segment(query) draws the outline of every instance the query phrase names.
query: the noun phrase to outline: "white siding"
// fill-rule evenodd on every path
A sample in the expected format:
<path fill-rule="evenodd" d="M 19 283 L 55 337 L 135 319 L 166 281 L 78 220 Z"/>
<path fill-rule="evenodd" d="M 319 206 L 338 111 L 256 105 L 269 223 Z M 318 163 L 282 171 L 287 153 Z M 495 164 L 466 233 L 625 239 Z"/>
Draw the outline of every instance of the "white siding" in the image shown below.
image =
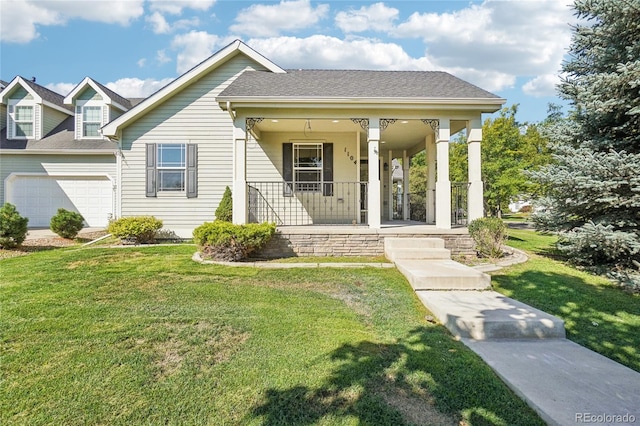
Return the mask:
<path fill-rule="evenodd" d="M 46 106 L 42 108 L 43 120 L 43 136 L 45 136 L 50 132 L 63 121 L 68 117 L 68 115 L 54 109 Z"/>
<path fill-rule="evenodd" d="M 215 97 L 245 69 L 263 69 L 243 55 L 238 55 L 152 110 L 123 130 L 122 201 L 122 216 L 153 215 L 163 220 L 166 228 L 184 236 L 190 236 L 191 230 L 206 221 L 211 221 L 226 186 L 232 186 L 232 123 L 229 114 L 218 107 Z M 159 193 L 157 197 L 145 197 L 145 143 L 169 143 L 174 141 L 198 144 L 198 197 L 188 199 L 184 193 L 177 194 Z"/>
<path fill-rule="evenodd" d="M 39 103 L 34 106 L 34 133 L 33 138 L 37 140 L 41 139 L 43 134 L 42 129 L 42 122 L 43 108 Z"/>
<path fill-rule="evenodd" d="M 108 175 L 115 183 L 116 175 L 116 160 L 114 155 L 35 155 L 15 154 L 7 153 L 5 149 L 0 156 L 0 204 L 4 204 L 5 200 L 5 183 L 8 176 L 13 173 L 45 173 L 55 175 L 72 175 L 79 176 L 84 174 L 89 176 L 104 175 Z"/>
<path fill-rule="evenodd" d="M 286 197 L 278 190 L 277 194 L 263 195 L 269 202 L 272 208 L 282 220 L 291 220 L 290 217 L 297 217 L 298 223 L 302 225 L 300 217 L 307 224 L 317 223 L 322 215 L 327 216 L 326 206 L 331 206 L 333 210 L 331 214 L 333 218 L 349 222 L 359 214 L 358 196 L 357 192 L 360 188 L 355 184 L 359 179 L 359 166 L 353 162 L 357 160 L 357 141 L 355 132 L 351 133 L 330 133 L 314 132 L 312 141 L 302 133 L 270 133 L 262 132 L 260 143 L 250 139 L 247 145 L 247 182 L 279 182 L 283 180 L 282 169 L 283 154 L 282 149 L 282 144 L 287 142 L 300 143 L 307 141 L 313 143 L 333 143 L 333 173 L 334 191 L 333 196 L 325 196 L 321 193 L 305 193 L 300 196 Z"/>

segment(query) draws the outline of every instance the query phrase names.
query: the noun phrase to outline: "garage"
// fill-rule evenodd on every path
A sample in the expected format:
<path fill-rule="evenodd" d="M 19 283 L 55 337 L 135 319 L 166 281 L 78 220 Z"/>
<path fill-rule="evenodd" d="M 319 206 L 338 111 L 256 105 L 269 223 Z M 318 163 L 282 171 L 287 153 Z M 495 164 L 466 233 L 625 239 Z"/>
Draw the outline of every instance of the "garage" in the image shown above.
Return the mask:
<path fill-rule="evenodd" d="M 51 218 L 61 207 L 71 211 L 79 212 L 85 218 L 86 226 L 93 227 L 104 227 L 108 224 L 108 220 L 113 214 L 113 201 L 114 197 L 113 184 L 107 176 L 60 176 L 38 175 L 13 175 L 7 182 L 7 201 L 15 205 L 22 216 L 29 217 L 29 227 L 49 227 Z"/>

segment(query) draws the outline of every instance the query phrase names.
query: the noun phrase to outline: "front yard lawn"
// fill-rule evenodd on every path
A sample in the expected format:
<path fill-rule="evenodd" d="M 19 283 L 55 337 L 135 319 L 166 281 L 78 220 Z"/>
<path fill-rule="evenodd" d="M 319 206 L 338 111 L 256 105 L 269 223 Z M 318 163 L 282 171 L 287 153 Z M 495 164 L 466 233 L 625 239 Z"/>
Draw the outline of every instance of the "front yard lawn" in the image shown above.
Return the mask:
<path fill-rule="evenodd" d="M 104 249 L 56 249 L 0 261 L 0 394 L 0 424 L 110 424 L 181 424 L 354 425 L 358 424 L 541 425 L 541 420 L 497 378 L 490 368 L 442 327 L 425 321 L 426 312 L 401 274 L 392 269 L 303 269 L 271 270 L 198 264 L 190 260 L 195 247 L 181 245 L 164 247 Z"/>
<path fill-rule="evenodd" d="M 538 234 L 533 231 L 510 229 L 507 244 L 526 251 L 530 257 L 528 262 L 494 273 L 491 279 L 494 289 L 510 297 L 562 318 L 565 322 L 567 337 L 575 342 L 640 372 L 640 293 L 631 294 L 604 278 L 576 269 L 559 260 L 553 248 L 556 236 Z"/>

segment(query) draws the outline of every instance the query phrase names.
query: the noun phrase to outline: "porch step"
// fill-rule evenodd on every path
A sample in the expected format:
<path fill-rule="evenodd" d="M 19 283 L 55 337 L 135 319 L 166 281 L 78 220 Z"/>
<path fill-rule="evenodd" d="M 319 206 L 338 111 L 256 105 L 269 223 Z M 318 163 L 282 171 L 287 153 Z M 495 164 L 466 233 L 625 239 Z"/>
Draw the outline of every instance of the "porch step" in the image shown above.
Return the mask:
<path fill-rule="evenodd" d="M 422 260 L 400 259 L 395 261 L 397 268 L 407 279 L 414 290 L 481 290 L 489 288 L 491 280 L 490 276 L 474 269 L 449 259 L 433 260 Z"/>
<path fill-rule="evenodd" d="M 417 295 L 424 304 L 454 336 L 478 340 L 497 339 L 534 339 L 565 338 L 564 322 L 560 319 L 523 303 L 514 300 L 493 291 L 416 291 Z"/>
<path fill-rule="evenodd" d="M 450 259 L 450 250 L 444 248 L 444 240 L 440 238 L 385 238 L 384 245 L 385 256 L 390 260 L 394 262 L 401 259 Z"/>
<path fill-rule="evenodd" d="M 451 251 L 444 248 L 397 248 L 388 251 L 385 255 L 390 261 L 395 262 L 402 259 L 413 260 L 447 260 L 451 258 Z"/>

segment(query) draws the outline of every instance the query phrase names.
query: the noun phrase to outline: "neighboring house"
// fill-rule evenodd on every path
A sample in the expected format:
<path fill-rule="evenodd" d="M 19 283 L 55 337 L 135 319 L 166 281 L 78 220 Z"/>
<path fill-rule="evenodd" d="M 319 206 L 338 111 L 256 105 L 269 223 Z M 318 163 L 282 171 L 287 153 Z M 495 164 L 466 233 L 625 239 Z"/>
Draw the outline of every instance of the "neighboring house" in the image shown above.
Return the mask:
<path fill-rule="evenodd" d="M 498 111 L 505 100 L 444 72 L 317 70 L 284 70 L 240 41 L 235 41 L 134 107 L 88 78 L 64 99 L 63 107 L 75 123 L 75 133 L 69 142 L 81 143 L 85 150 L 91 142 L 107 149 L 112 168 L 104 172 L 115 188 L 113 216 L 153 215 L 163 219 L 165 228 L 187 238 L 199 224 L 211 220 L 227 185 L 233 190 L 233 220 L 237 223 L 272 221 L 282 225 L 362 224 L 374 229 L 395 216 L 393 198 L 393 159 L 402 158 L 404 185 L 408 186 L 410 157 L 426 149 L 429 168 L 427 179 L 427 222 L 442 230 L 452 227 L 451 186 L 448 169 L 448 143 L 451 135 L 466 128 L 469 148 L 468 219 L 482 216 L 482 184 L 480 171 L 481 113 Z M 3 103 L 13 102 L 18 84 L 13 81 L 1 94 Z M 93 132 L 99 117 L 103 126 L 100 133 L 109 140 L 79 135 L 85 128 Z M 76 163 L 67 157 L 67 171 L 76 169 Z M 406 204 L 401 210 L 403 219 L 410 217 Z M 102 105 L 102 117 L 97 116 L 97 105 Z M 1 152 L 3 159 L 8 154 L 3 145 Z M 96 154 L 77 158 L 98 158 Z M 3 166 L 2 179 L 8 180 Z"/>
<path fill-rule="evenodd" d="M 130 102 L 89 78 L 85 78 L 66 98 L 27 79 L 16 77 L 0 93 L 1 103 L 6 107 L 4 127 L 0 132 L 0 176 L 3 184 L 0 188 L 0 201 L 14 203 L 21 214 L 29 218 L 29 227 L 48 227 L 51 218 L 60 207 L 80 212 L 88 226 L 105 227 L 116 210 L 115 188 L 117 181 L 116 157 L 117 144 L 103 137 L 100 132 L 101 127 L 131 108 Z"/>

